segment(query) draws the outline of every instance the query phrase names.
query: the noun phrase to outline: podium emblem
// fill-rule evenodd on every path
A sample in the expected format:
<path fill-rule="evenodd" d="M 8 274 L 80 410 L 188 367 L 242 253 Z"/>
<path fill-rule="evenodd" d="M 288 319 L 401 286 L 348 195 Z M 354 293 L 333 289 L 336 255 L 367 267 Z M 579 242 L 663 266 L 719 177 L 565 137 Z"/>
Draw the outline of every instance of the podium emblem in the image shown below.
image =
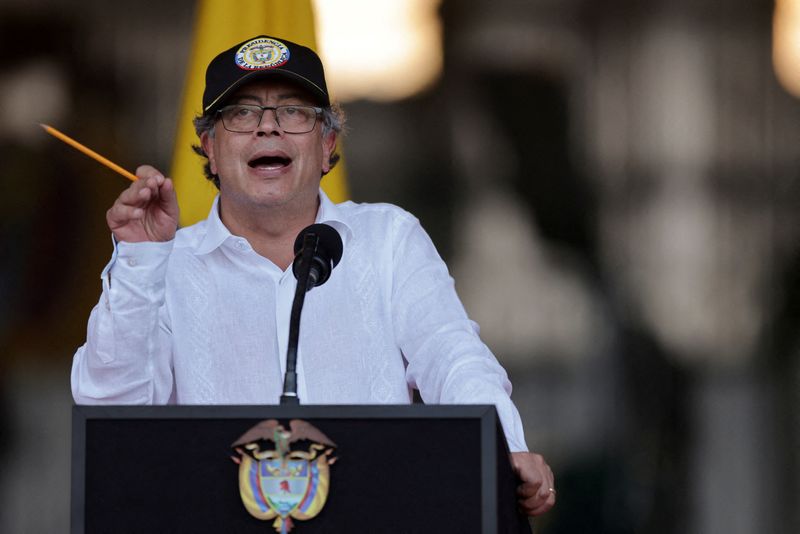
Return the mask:
<path fill-rule="evenodd" d="M 290 420 L 288 431 L 276 419 L 259 422 L 231 445 L 237 454 L 231 458 L 239 465 L 239 490 L 242 501 L 247 511 L 259 520 L 274 520 L 273 526 L 278 533 L 285 534 L 291 531 L 294 526 L 293 520 L 309 520 L 320 513 L 327 499 L 330 483 L 330 466 L 336 461 L 332 454 L 336 445 L 320 431 L 309 423 L 301 420 Z"/>

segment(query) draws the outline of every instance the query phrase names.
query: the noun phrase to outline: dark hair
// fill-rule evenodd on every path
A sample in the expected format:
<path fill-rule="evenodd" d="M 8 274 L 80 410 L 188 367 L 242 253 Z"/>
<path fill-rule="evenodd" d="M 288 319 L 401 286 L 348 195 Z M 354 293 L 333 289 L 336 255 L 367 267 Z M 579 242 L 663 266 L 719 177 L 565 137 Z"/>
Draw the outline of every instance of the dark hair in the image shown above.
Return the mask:
<path fill-rule="evenodd" d="M 342 109 L 338 105 L 334 105 L 322 107 L 322 134 L 325 136 L 332 132 L 339 134 L 343 131 L 345 119 Z M 210 137 L 214 137 L 217 118 L 217 113 L 210 115 L 199 115 L 192 120 L 198 137 L 201 137 L 203 133 L 208 133 Z M 204 173 L 207 179 L 211 181 L 219 189 L 220 185 L 219 178 L 216 174 L 212 173 L 210 164 L 208 157 L 201 144 L 196 144 L 191 147 L 195 153 L 205 158 Z M 334 150 L 329 159 L 330 170 L 339 162 L 340 155 Z"/>

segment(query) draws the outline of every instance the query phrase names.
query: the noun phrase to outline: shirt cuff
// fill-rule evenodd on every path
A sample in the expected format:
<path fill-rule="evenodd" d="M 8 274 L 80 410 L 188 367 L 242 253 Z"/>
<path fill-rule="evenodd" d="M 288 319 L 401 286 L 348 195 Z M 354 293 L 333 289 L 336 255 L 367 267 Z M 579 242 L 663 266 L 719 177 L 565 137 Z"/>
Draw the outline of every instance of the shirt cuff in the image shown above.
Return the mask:
<path fill-rule="evenodd" d="M 157 283 L 164 280 L 169 257 L 173 248 L 174 240 L 163 242 L 147 242 L 131 243 L 114 240 L 115 247 L 111 259 L 104 269 L 101 275 L 104 286 L 110 285 L 112 279 L 118 279 L 148 285 Z"/>

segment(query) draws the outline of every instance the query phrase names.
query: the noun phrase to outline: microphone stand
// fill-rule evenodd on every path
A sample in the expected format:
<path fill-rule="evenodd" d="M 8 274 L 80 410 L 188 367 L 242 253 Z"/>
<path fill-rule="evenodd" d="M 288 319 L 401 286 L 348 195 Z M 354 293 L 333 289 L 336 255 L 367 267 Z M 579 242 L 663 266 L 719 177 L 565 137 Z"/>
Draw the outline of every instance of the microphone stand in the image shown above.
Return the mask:
<path fill-rule="evenodd" d="M 286 363 L 286 370 L 284 382 L 283 393 L 280 398 L 280 405 L 299 405 L 299 398 L 297 392 L 297 375 L 296 371 L 297 353 L 299 338 L 300 319 L 305 296 L 307 291 L 311 264 L 318 240 L 318 236 L 314 234 L 305 234 L 302 252 L 302 258 L 297 278 L 297 285 L 290 317 L 290 324 Z"/>

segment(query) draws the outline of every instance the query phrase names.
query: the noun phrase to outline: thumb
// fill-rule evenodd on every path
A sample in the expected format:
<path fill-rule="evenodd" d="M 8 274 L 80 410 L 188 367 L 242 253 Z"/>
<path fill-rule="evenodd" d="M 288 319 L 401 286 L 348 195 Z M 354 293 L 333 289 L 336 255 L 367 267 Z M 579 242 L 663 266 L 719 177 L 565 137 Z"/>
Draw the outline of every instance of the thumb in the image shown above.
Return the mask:
<path fill-rule="evenodd" d="M 174 188 L 174 183 L 170 178 L 166 178 L 159 189 L 159 204 L 161 208 L 169 217 L 174 219 L 177 221 L 179 217 L 179 209 L 176 192 Z"/>

